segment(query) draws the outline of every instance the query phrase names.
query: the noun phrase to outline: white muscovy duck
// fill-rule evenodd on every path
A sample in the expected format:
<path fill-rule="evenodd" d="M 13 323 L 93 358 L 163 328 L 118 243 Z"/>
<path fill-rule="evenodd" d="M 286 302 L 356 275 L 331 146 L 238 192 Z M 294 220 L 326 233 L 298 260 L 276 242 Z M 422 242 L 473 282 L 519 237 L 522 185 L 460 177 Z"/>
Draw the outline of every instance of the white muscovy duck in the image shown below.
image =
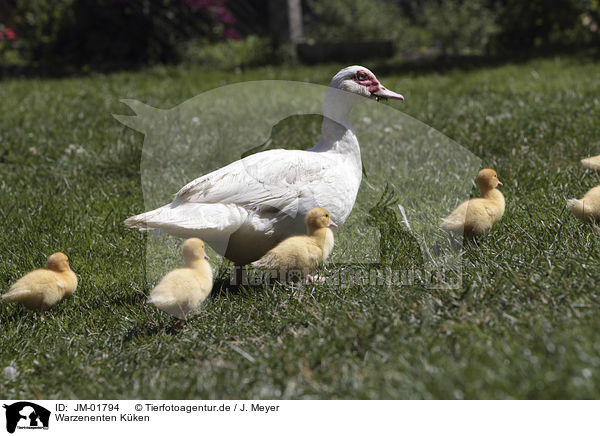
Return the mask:
<path fill-rule="evenodd" d="M 339 71 L 332 79 L 323 105 L 323 120 L 321 137 L 316 145 L 308 150 L 269 150 L 248 156 L 190 182 L 178 192 L 173 202 L 154 210 L 128 218 L 125 225 L 143 230 L 158 229 L 179 237 L 200 237 L 218 253 L 239 265 L 245 265 L 262 257 L 265 253 L 288 236 L 305 233 L 305 219 L 308 212 L 315 207 L 327 208 L 335 222 L 343 224 L 353 208 L 362 178 L 362 166 L 359 144 L 349 120 L 350 110 L 363 98 L 404 100 L 403 96 L 385 88 L 370 70 L 361 66 L 350 66 Z"/>

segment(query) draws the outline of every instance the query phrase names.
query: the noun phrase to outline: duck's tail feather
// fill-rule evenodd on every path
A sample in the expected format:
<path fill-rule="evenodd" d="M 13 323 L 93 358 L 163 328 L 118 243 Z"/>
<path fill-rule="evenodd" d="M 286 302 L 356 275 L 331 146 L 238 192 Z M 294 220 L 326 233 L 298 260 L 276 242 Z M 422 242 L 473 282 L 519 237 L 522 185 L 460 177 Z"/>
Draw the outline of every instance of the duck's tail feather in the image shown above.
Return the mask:
<path fill-rule="evenodd" d="M 591 157 L 584 159 L 581 160 L 582 165 L 586 168 L 594 170 L 600 170 L 600 155 L 598 156 Z"/>
<path fill-rule="evenodd" d="M 127 218 L 124 222 L 126 226 L 143 230 L 159 229 L 176 236 L 183 237 L 200 237 L 206 241 L 222 239 L 224 235 L 229 235 L 237 230 L 248 217 L 248 213 L 241 208 L 234 205 L 219 204 L 187 203 L 178 204 L 172 203 L 154 210 Z"/>
<path fill-rule="evenodd" d="M 268 253 L 258 260 L 251 263 L 253 267 L 262 270 L 271 270 L 278 269 L 279 263 L 276 255 L 272 252 L 268 252 Z"/>
<path fill-rule="evenodd" d="M 443 230 L 450 232 L 460 233 L 464 230 L 465 222 L 465 216 L 458 214 L 453 214 L 443 219 L 442 220 L 440 226 Z"/>
<path fill-rule="evenodd" d="M 32 290 L 25 288 L 12 288 L 6 293 L 2 295 L 2 299 L 3 299 L 10 302 L 15 301 L 17 301 L 32 294 Z"/>
<path fill-rule="evenodd" d="M 176 305 L 176 301 L 175 297 L 171 296 L 163 295 L 152 295 L 147 299 L 147 303 L 152 304 L 160 308 L 167 306 Z"/>
<path fill-rule="evenodd" d="M 590 212 L 589 207 L 586 206 L 584 201 L 576 199 L 568 199 L 567 202 L 567 209 L 580 219 L 585 220 L 587 216 L 588 216 Z"/>

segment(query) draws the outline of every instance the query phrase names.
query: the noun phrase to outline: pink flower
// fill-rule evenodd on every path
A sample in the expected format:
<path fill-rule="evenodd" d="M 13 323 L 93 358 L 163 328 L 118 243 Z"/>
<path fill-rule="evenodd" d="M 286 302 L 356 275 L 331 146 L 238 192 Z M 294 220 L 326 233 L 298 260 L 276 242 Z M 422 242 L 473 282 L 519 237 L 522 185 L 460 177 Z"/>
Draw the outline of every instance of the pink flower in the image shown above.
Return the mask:
<path fill-rule="evenodd" d="M 235 19 L 231 12 L 227 9 L 223 7 L 215 7 L 214 10 L 214 14 L 217 21 L 224 24 L 228 24 L 230 25 L 235 23 Z"/>
<path fill-rule="evenodd" d="M 212 8 L 224 5 L 225 1 L 223 0 L 185 0 L 185 3 L 193 10 L 197 10 L 201 9 L 202 10 L 207 11 Z"/>
<path fill-rule="evenodd" d="M 12 40 L 16 39 L 17 36 L 15 32 L 10 28 L 6 28 L 1 32 L 0 33 L 0 39 L 2 39 L 5 37 L 10 40 Z"/>
<path fill-rule="evenodd" d="M 232 28 L 226 28 L 223 32 L 223 36 L 227 39 L 229 39 L 239 41 L 242 39 L 240 34 L 235 30 Z"/>
<path fill-rule="evenodd" d="M 17 35 L 16 34 L 11 28 L 6 28 L 4 31 L 4 35 L 9 39 L 14 40 L 12 39 L 16 39 Z"/>
<path fill-rule="evenodd" d="M 234 40 L 241 40 L 242 38 L 240 34 L 234 29 L 230 27 L 232 25 L 236 23 L 236 19 L 229 9 L 226 6 L 228 0 L 182 0 L 188 7 L 194 11 L 200 10 L 208 13 L 213 22 L 216 24 L 225 25 L 221 35 L 224 38 Z"/>

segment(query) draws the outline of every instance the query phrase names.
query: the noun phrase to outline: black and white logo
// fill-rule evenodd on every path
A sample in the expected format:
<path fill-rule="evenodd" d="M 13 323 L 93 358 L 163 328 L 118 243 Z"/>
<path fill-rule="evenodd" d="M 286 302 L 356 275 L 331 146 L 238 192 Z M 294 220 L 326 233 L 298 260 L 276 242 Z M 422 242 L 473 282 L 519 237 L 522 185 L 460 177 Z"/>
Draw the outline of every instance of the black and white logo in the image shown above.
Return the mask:
<path fill-rule="evenodd" d="M 6 428 L 9 433 L 14 433 L 16 429 L 48 429 L 51 412 L 43 407 L 31 402 L 22 401 L 8 405 L 4 405 L 6 417 Z"/>

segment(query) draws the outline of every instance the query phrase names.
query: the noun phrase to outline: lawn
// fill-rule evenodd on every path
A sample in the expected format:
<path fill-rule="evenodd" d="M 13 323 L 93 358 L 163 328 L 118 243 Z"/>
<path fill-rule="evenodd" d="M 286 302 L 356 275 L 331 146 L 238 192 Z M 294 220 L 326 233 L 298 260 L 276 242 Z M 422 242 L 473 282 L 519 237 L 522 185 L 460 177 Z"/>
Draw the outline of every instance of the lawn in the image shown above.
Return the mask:
<path fill-rule="evenodd" d="M 140 166 L 144 136 L 116 121 L 111 114 L 132 114 L 119 100 L 130 97 L 159 108 L 169 108 L 214 87 L 250 80 L 281 79 L 327 84 L 340 65 L 293 68 L 269 68 L 233 73 L 178 67 L 158 67 L 137 72 L 64 79 L 17 79 L 0 81 L 0 289 L 3 293 L 20 275 L 43 264 L 52 251 L 65 251 L 81 281 L 73 297 L 55 307 L 41 324 L 39 316 L 13 305 L 0 304 L 0 398 L 176 398 L 180 399 L 261 398 L 596 398 L 600 389 L 600 290 L 600 246 L 598 229 L 582 224 L 565 211 L 566 198 L 578 197 L 600 182 L 597 174 L 580 167 L 579 159 L 600 153 L 600 62 L 586 55 L 548 58 L 484 68 L 416 72 L 389 64 L 371 68 L 388 88 L 405 94 L 406 104 L 390 104 L 456 141 L 499 173 L 508 207 L 502 222 L 476 246 L 466 247 L 461 289 L 443 290 L 416 286 L 314 285 L 294 293 L 287 287 L 215 290 L 201 312 L 178 335 L 170 332 L 171 319 L 144 303 L 151 286 L 146 269 L 146 235 L 124 228 L 122 220 L 145 209 Z"/>

